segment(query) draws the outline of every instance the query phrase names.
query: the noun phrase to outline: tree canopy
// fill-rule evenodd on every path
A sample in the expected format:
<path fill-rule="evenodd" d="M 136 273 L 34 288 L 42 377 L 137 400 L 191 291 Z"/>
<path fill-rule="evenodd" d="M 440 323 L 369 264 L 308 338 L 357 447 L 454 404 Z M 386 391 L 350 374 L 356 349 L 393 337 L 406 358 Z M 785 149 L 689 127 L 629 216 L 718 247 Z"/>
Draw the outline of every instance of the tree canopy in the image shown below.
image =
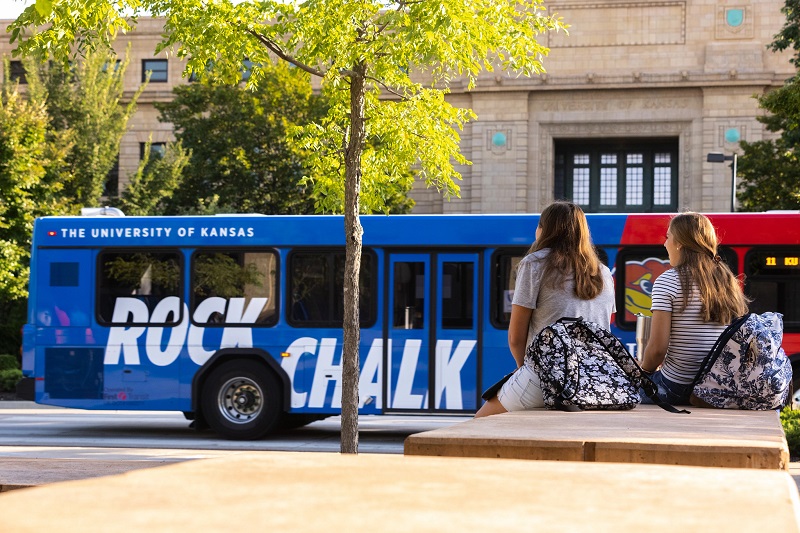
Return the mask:
<path fill-rule="evenodd" d="M 380 190 L 383 182 L 403 179 L 397 171 L 408 167 L 407 161 L 420 165 L 418 177 L 448 195 L 458 194 L 458 178 L 452 163 L 467 163 L 459 150 L 458 128 L 475 116 L 469 110 L 453 108 L 444 98 L 447 86 L 457 76 L 473 86 L 480 71 L 502 68 L 527 76 L 541 72 L 548 49 L 535 40 L 541 32 L 563 28 L 559 19 L 548 14 L 539 0 L 462 0 L 397 2 L 332 0 L 287 3 L 282 1 L 198 2 L 191 0 L 37 0 L 10 26 L 11 36 L 21 54 L 52 55 L 63 62 L 97 46 L 108 46 L 122 32 L 131 31 L 139 14 L 165 17 L 164 39 L 156 51 L 171 50 L 179 57 L 188 59 L 187 70 L 202 75 L 211 64 L 215 75 L 233 84 L 239 83 L 243 61 L 248 60 L 254 65 L 247 85 L 255 88 L 265 80 L 267 69 L 259 67 L 281 58 L 322 79 L 322 89 L 331 103 L 325 119 L 296 132 L 300 144 L 315 154 L 310 175 L 315 190 L 320 191 L 317 209 L 341 213 L 344 196 L 344 145 L 350 133 L 350 93 L 355 75 L 364 85 L 364 115 L 369 121 L 365 137 L 362 171 L 365 203 L 372 204 L 370 190 Z M 381 211 L 380 196 L 369 211 Z M 419 83 L 418 79 L 429 79 L 428 88 Z"/>
<path fill-rule="evenodd" d="M 73 144 L 63 160 L 72 177 L 64 185 L 63 195 L 79 206 L 97 206 L 101 202 L 108 175 L 118 158 L 121 140 L 127 129 L 128 123 L 136 110 L 138 99 L 145 87 L 144 83 L 130 96 L 124 94 L 123 78 L 129 64 L 129 57 L 119 59 L 111 50 L 99 50 L 88 53 L 78 61 L 65 68 L 60 63 L 42 62 L 38 65 L 30 57 L 24 60 L 29 92 L 42 91 L 41 98 L 45 101 L 51 129 L 68 134 Z"/>
<path fill-rule="evenodd" d="M 134 215 L 139 216 L 164 214 L 167 209 L 166 205 L 183 184 L 185 180 L 184 172 L 190 160 L 190 155 L 184 149 L 180 142 L 166 144 L 163 153 L 157 154 L 153 152 L 151 141 L 145 144 L 144 156 L 138 168 L 119 198 L 119 207 L 127 215 Z"/>
<path fill-rule="evenodd" d="M 127 65 L 127 59 L 112 70 L 107 68 L 116 58 L 105 51 L 87 53 L 82 61 L 66 70 L 55 64 L 24 58 L 26 90 L 20 92 L 18 82 L 8 77 L 4 80 L 0 97 L 0 188 L 2 199 L 0 206 L 0 300 L 8 301 L 26 298 L 30 239 L 34 219 L 39 216 L 75 213 L 82 207 L 98 205 L 108 173 L 116 160 L 122 135 L 135 108 L 138 93 L 134 94 L 127 105 L 120 106 L 123 91 L 121 79 Z M 4 71 L 9 72 L 8 60 Z"/>
<path fill-rule="evenodd" d="M 180 188 L 168 203 L 167 213 L 198 212 L 216 201 L 220 210 L 231 212 L 274 214 L 311 214 L 315 210 L 310 188 L 300 183 L 304 173 L 302 158 L 293 151 L 287 140 L 289 128 L 321 119 L 325 111 L 322 99 L 312 93 L 308 75 L 285 64 L 264 67 L 271 71 L 260 84 L 250 89 L 237 85 L 220 85 L 209 79 L 175 87 L 173 100 L 155 105 L 161 113 L 160 120 L 174 124 L 176 137 L 191 154 L 185 178 Z"/>
<path fill-rule="evenodd" d="M 59 158 L 66 152 L 67 146 L 60 137 L 58 143 L 48 143 L 48 115 L 42 103 L 29 101 L 17 91 L 17 86 L 5 82 L 0 97 L 0 284 L 0 300 L 10 301 L 27 297 L 27 289 L 30 237 L 35 216 L 65 212 L 67 207 L 59 194 L 62 187 L 59 173 L 55 172 Z"/>
<path fill-rule="evenodd" d="M 800 209 L 800 145 L 800 80 L 796 75 L 781 87 L 758 97 L 760 106 L 768 113 L 759 119 L 768 131 L 780 135 L 776 138 L 751 143 L 744 141 L 740 143 L 744 155 L 739 159 L 738 174 L 742 178 L 737 197 L 743 210 L 758 211 L 773 209 Z M 787 0 L 782 12 L 787 16 L 787 21 L 770 46 L 775 52 L 792 48 L 795 52 L 792 63 L 800 69 L 800 0 Z"/>
<path fill-rule="evenodd" d="M 785 0 L 785 4 L 781 11 L 786 17 L 786 21 L 782 29 L 775 37 L 769 47 L 775 51 L 782 51 L 790 48 L 794 50 L 794 58 L 790 61 L 800 70 L 800 0 Z"/>
<path fill-rule="evenodd" d="M 155 104 L 161 113 L 160 120 L 173 124 L 177 138 L 191 154 L 185 177 L 166 207 L 166 213 L 203 212 L 207 205 L 215 205 L 215 210 L 229 212 L 275 214 L 313 214 L 318 199 L 309 179 L 304 179 L 308 170 L 305 162 L 314 155 L 289 143 L 290 132 L 323 119 L 326 111 L 325 98 L 313 93 L 308 73 L 282 62 L 274 65 L 262 65 L 266 75 L 261 83 L 249 89 L 241 85 L 220 85 L 210 76 L 201 81 L 175 87 L 173 101 Z M 408 212 L 414 203 L 407 195 L 413 183 L 412 170 L 407 169 L 408 180 L 385 184 L 387 188 L 373 192 L 379 199 L 376 203 L 391 212 Z"/>
<path fill-rule="evenodd" d="M 0 93 L 0 311 L 6 319 L 0 327 L 0 351 L 17 352 L 7 346 L 20 345 L 19 330 L 25 318 L 32 227 L 35 217 L 77 213 L 82 206 L 98 206 L 107 176 L 117 157 L 121 137 L 136 106 L 137 93 L 124 105 L 119 104 L 123 89 L 121 79 L 128 61 L 122 61 L 114 68 L 116 57 L 104 51 L 88 52 L 82 60 L 65 71 L 60 65 L 23 58 L 26 88 L 20 91 L 18 80 L 6 75 Z M 11 71 L 5 57 L 5 72 Z"/>

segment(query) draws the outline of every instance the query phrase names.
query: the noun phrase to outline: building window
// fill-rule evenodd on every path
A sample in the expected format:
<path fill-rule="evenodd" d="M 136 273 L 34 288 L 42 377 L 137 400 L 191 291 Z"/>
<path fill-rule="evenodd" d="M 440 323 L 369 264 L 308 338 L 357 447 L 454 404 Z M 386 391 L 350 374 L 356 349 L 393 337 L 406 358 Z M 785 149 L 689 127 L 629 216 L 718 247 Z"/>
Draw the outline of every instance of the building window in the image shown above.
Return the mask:
<path fill-rule="evenodd" d="M 512 303 L 516 280 L 517 266 L 527 252 L 527 248 L 517 248 L 515 249 L 502 249 L 494 253 L 492 257 L 492 277 L 494 281 L 491 293 L 491 321 L 495 327 L 503 329 L 509 327 Z"/>
<path fill-rule="evenodd" d="M 555 141 L 555 197 L 570 200 L 584 208 L 588 212 L 664 212 L 677 210 L 677 164 L 678 146 L 677 139 L 637 140 L 616 141 L 572 140 Z"/>
<path fill-rule="evenodd" d="M 151 159 L 158 157 L 163 157 L 166 151 L 166 142 L 158 142 L 156 143 L 151 143 L 150 147 L 151 153 Z M 145 157 L 146 148 L 148 143 L 140 142 L 140 160 L 143 160 Z"/>
<path fill-rule="evenodd" d="M 20 61 L 9 61 L 9 77 L 11 81 L 16 81 L 21 84 L 27 84 L 25 69 L 23 63 Z"/>
<path fill-rule="evenodd" d="M 148 59 L 146 60 L 142 60 L 142 81 L 147 81 L 148 74 L 150 74 L 149 82 L 168 82 L 168 61 L 164 59 Z"/>

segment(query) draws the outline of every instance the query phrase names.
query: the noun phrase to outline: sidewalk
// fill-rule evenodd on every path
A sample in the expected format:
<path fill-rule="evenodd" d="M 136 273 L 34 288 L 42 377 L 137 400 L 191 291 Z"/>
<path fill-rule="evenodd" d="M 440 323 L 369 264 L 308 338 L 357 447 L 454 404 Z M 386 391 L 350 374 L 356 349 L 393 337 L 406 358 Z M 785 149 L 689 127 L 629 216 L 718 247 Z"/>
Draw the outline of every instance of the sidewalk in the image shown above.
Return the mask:
<path fill-rule="evenodd" d="M 65 409 L 62 407 L 40 404 L 31 401 L 13 400 L 6 400 L 4 401 L 0 401 L 0 410 L 5 409 Z"/>
<path fill-rule="evenodd" d="M 795 482 L 798 487 L 798 490 L 800 490 L 800 461 L 794 461 L 789 464 L 789 473 Z"/>
<path fill-rule="evenodd" d="M 135 470 L 152 468 L 180 462 L 175 460 L 148 461 L 138 460 L 102 460 L 90 461 L 86 460 L 36 459 L 21 459 L 2 457 L 0 461 L 0 493 L 63 482 L 96 478 L 120 474 Z"/>

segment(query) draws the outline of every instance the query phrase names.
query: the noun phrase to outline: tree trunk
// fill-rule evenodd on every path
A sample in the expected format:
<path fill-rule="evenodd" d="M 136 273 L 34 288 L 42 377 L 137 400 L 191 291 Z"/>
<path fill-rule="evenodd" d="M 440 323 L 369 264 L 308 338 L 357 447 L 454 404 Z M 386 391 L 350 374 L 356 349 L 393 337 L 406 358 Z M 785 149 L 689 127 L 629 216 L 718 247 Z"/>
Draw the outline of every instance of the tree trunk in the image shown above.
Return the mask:
<path fill-rule="evenodd" d="M 359 63 L 350 75 L 350 89 L 351 103 L 350 132 L 345 154 L 345 184 L 344 227 L 346 240 L 344 282 L 344 301 L 342 379 L 341 452 L 358 454 L 359 358 L 360 330 L 359 317 L 359 277 L 361 261 L 363 229 L 359 217 L 361 177 L 361 159 L 365 137 L 364 107 L 365 103 L 365 65 Z"/>

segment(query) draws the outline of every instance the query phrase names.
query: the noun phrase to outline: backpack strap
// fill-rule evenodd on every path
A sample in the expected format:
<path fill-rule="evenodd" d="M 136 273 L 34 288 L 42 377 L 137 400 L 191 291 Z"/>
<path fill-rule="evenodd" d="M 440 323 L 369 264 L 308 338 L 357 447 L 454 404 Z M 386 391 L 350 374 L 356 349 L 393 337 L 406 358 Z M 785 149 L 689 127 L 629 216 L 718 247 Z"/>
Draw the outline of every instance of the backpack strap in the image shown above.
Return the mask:
<path fill-rule="evenodd" d="M 584 329 L 590 335 L 605 348 L 607 352 L 633 383 L 639 385 L 651 401 L 666 411 L 678 414 L 690 414 L 689 410 L 679 409 L 664 401 L 659 397 L 657 386 L 635 361 L 621 341 L 615 336 L 591 322 L 578 318 L 577 321 Z"/>
<path fill-rule="evenodd" d="M 721 353 L 722 349 L 747 320 L 748 320 L 752 313 L 747 313 L 741 317 L 734 319 L 720 335 L 708 353 L 703 360 L 699 369 L 691 385 L 692 390 L 702 379 L 705 373 L 707 373 L 714 364 Z"/>
<path fill-rule="evenodd" d="M 564 317 L 548 327 L 565 346 L 564 352 L 565 356 L 564 381 L 561 385 L 560 390 L 554 399 L 554 407 L 559 410 L 570 412 L 584 411 L 582 407 L 572 404 L 565 404 L 564 401 L 572 398 L 576 394 L 580 380 L 579 365 L 576 352 L 572 341 L 572 337 L 566 326 L 570 323 L 583 320 L 579 318 Z"/>

